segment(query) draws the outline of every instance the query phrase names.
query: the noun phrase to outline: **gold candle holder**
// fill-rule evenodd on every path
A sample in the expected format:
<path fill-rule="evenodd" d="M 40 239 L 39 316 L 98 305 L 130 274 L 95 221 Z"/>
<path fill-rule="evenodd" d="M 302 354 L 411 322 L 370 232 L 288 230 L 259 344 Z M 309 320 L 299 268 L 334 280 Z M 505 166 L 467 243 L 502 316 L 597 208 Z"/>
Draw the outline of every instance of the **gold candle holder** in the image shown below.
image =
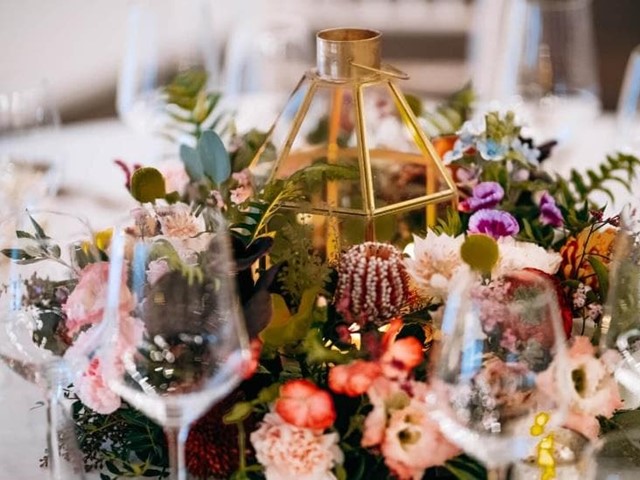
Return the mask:
<path fill-rule="evenodd" d="M 438 204 L 447 203 L 456 204 L 458 196 L 455 185 L 434 147 L 421 128 L 405 97 L 395 84 L 395 80 L 408 78 L 406 74 L 381 62 L 381 35 L 378 31 L 350 28 L 322 30 L 317 35 L 317 67 L 304 74 L 250 165 L 256 176 L 266 181 L 285 178 L 299 170 L 319 161 L 353 168 L 354 175 L 346 179 L 326 179 L 313 197 L 310 206 L 287 204 L 283 208 L 310 213 L 319 243 L 324 243 L 326 255 L 333 259 L 343 247 L 364 241 L 390 241 L 407 242 L 408 230 L 422 230 L 435 222 Z M 419 224 L 404 229 L 399 223 L 410 216 L 421 219 Z"/>

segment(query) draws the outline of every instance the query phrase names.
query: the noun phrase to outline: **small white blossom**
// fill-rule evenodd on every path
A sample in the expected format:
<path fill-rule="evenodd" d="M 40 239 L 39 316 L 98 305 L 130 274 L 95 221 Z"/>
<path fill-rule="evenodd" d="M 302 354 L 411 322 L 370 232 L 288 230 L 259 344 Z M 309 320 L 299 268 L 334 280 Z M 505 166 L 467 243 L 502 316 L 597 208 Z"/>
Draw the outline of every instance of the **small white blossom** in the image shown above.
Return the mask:
<path fill-rule="evenodd" d="M 574 308 L 579 309 L 584 307 L 586 303 L 586 295 L 592 288 L 581 282 L 576 290 L 573 294 L 573 304 Z"/>
<path fill-rule="evenodd" d="M 532 147 L 527 144 L 522 142 L 519 138 L 515 138 L 511 144 L 511 148 L 525 160 L 529 163 L 535 165 L 539 165 L 540 150 Z"/>
<path fill-rule="evenodd" d="M 602 305 L 596 303 L 592 303 L 587 306 L 587 310 L 586 317 L 589 320 L 594 321 L 599 317 L 600 317 L 603 311 L 603 309 Z"/>

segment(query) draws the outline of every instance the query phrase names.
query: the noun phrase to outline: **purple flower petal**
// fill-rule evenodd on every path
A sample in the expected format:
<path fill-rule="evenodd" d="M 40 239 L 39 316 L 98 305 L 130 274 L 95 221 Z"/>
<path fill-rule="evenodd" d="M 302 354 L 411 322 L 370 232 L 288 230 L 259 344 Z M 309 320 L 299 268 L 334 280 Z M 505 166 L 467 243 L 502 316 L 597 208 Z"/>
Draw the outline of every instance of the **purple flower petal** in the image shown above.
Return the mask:
<path fill-rule="evenodd" d="M 539 208 L 540 208 L 540 220 L 543 225 L 550 225 L 557 228 L 564 226 L 564 220 L 561 212 L 557 205 L 555 200 L 546 190 L 541 197 Z"/>
<path fill-rule="evenodd" d="M 483 209 L 473 214 L 469 220 L 468 233 L 480 233 L 488 235 L 496 239 L 503 237 L 516 235 L 520 230 L 518 222 L 512 215 L 507 212 L 497 210 Z"/>
<path fill-rule="evenodd" d="M 474 212 L 481 209 L 493 208 L 493 207 L 497 206 L 504 197 L 504 191 L 500 184 L 496 182 L 482 182 L 473 187 L 472 196 L 466 199 L 460 203 L 459 210 L 465 212 Z"/>

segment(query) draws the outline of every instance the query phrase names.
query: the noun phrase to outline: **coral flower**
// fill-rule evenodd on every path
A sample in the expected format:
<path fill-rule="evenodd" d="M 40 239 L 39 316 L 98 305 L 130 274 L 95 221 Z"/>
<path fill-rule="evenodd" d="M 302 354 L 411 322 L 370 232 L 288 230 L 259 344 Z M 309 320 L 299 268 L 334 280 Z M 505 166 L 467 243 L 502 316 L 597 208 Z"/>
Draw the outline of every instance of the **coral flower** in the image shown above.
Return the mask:
<path fill-rule="evenodd" d="M 333 367 L 329 373 L 328 381 L 330 389 L 336 393 L 354 397 L 364 394 L 369 388 L 375 379 L 380 376 L 382 370 L 380 366 L 377 362 L 370 362 L 362 360 L 357 360 L 347 365 L 341 365 Z"/>
<path fill-rule="evenodd" d="M 287 382 L 280 389 L 280 397 L 275 404 L 275 411 L 287 422 L 298 427 L 323 430 L 333 425 L 336 418 L 336 413 L 331 395 L 326 391 L 319 388 L 310 381 L 303 379 L 298 379 Z"/>

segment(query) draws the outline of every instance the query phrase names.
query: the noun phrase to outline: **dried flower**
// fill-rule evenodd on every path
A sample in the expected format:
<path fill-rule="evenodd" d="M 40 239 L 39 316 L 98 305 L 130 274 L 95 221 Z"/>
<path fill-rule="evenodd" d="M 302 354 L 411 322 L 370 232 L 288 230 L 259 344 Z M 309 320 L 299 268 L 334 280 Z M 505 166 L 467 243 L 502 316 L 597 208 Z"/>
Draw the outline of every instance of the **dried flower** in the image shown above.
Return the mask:
<path fill-rule="evenodd" d="M 343 459 L 343 454 L 338 445 L 339 436 L 335 433 L 324 434 L 320 431 L 307 428 L 296 427 L 286 422 L 276 413 L 267 413 L 258 429 L 250 434 L 250 440 L 256 452 L 256 458 L 265 468 L 264 474 L 267 480 L 336 480 L 336 476 L 331 472 L 335 465 L 342 463 Z"/>
<path fill-rule="evenodd" d="M 543 225 L 550 225 L 557 228 L 564 226 L 564 220 L 561 211 L 557 206 L 554 198 L 549 193 L 545 191 L 542 195 L 539 206 L 540 210 L 540 220 Z"/>
<path fill-rule="evenodd" d="M 319 430 L 323 430 L 331 426 L 337 417 L 331 395 L 326 391 L 321 389 L 311 382 L 305 379 L 296 379 L 288 382 L 280 388 L 280 396 L 275 404 L 275 410 L 282 419 L 294 426 Z"/>
<path fill-rule="evenodd" d="M 396 248 L 389 244 L 366 242 L 349 249 L 341 258 L 338 270 L 339 277 L 335 298 L 336 309 L 349 321 L 353 321 L 363 325 L 371 322 L 379 324 L 398 315 L 411 298 L 411 289 L 409 283 L 409 276 L 404 265 L 402 255 Z"/>
<path fill-rule="evenodd" d="M 504 191 L 500 184 L 496 182 L 481 182 L 474 187 L 472 191 L 472 196 L 459 203 L 459 210 L 465 212 L 474 212 L 481 209 L 496 207 L 504 197 Z"/>
<path fill-rule="evenodd" d="M 516 235 L 520 229 L 517 221 L 510 213 L 496 210 L 482 209 L 474 213 L 469 219 L 468 233 L 480 233 L 485 234 L 497 239 L 503 237 Z"/>

